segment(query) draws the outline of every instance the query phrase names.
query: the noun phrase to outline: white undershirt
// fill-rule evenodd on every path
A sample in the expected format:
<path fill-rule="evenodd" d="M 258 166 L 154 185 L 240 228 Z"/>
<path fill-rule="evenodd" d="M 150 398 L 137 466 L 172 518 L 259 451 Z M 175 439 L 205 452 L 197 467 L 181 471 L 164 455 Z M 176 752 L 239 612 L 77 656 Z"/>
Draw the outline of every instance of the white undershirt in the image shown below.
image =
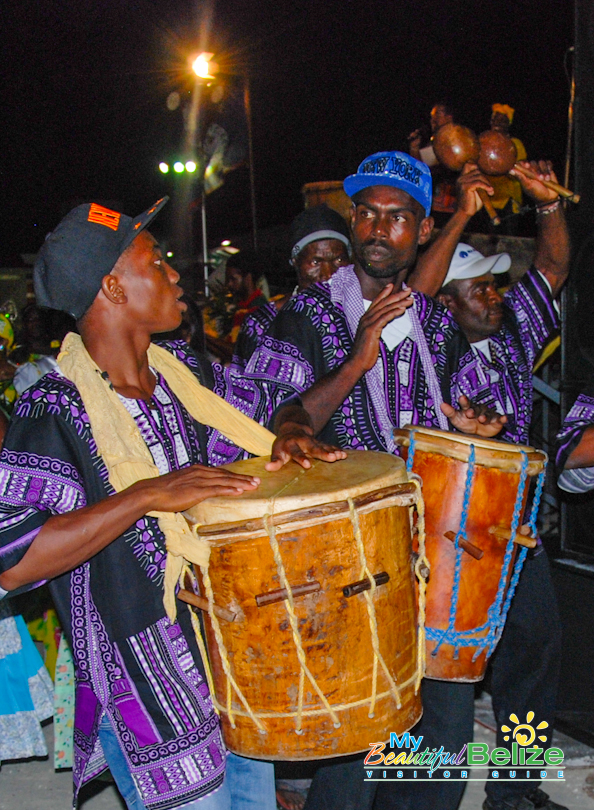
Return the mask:
<path fill-rule="evenodd" d="M 408 308 L 404 314 L 395 318 L 383 328 L 381 336 L 382 339 L 390 351 L 393 351 L 395 347 L 399 345 L 408 336 L 412 329 L 412 324 Z M 372 302 L 364 299 L 363 302 L 365 310 L 368 310 Z"/>
<path fill-rule="evenodd" d="M 490 363 L 491 359 L 491 351 L 489 337 L 480 341 L 471 344 L 471 348 L 475 354 L 479 352 L 487 358 Z"/>

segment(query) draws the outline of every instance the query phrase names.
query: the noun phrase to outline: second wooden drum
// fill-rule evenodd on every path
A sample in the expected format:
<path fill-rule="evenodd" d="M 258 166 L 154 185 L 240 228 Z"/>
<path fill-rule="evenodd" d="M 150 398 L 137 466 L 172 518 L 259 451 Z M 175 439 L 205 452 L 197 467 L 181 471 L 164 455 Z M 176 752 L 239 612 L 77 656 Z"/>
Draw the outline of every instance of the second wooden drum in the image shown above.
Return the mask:
<path fill-rule="evenodd" d="M 189 519 L 199 524 L 198 533 L 212 545 L 209 569 L 202 574 L 201 592 L 227 613 L 206 617 L 206 637 L 226 746 L 237 754 L 266 759 L 316 759 L 366 751 L 371 743 L 410 729 L 421 716 L 418 674 L 415 596 L 411 558 L 409 507 L 418 500 L 416 484 L 408 483 L 404 463 L 392 455 L 368 452 L 350 452 L 346 460 L 330 464 L 316 461 L 308 472 L 291 463 L 275 474 L 264 471 L 265 458 L 230 464 L 229 469 L 262 477 L 260 488 L 235 499 L 212 498 L 190 510 Z"/>
<path fill-rule="evenodd" d="M 426 623 L 427 654 L 426 659 L 426 676 L 434 679 L 467 682 L 478 681 L 484 677 L 488 659 L 498 641 L 503 628 L 512 593 L 528 546 L 535 546 L 535 540 L 519 534 L 531 477 L 544 475 L 547 455 L 533 448 L 415 426 L 408 426 L 394 431 L 395 443 L 402 447 L 411 469 L 421 477 L 426 511 L 426 555 L 431 566 L 427 588 Z"/>

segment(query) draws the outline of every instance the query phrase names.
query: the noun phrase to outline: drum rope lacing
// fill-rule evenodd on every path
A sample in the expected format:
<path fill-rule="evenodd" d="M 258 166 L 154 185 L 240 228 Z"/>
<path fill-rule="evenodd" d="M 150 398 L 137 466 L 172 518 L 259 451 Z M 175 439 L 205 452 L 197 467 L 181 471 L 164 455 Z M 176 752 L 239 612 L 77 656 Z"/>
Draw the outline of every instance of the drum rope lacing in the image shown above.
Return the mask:
<path fill-rule="evenodd" d="M 521 548 L 507 594 L 502 614 L 502 621 L 499 626 L 496 638 L 492 643 L 487 655 L 491 655 L 502 634 L 505 621 L 521 572 L 528 550 L 525 546 Z M 533 537 L 537 536 L 537 520 L 542 493 L 545 480 L 546 468 L 539 473 L 531 510 L 530 518 L 528 522 Z"/>
<path fill-rule="evenodd" d="M 410 507 L 412 525 L 412 511 L 416 506 L 417 514 L 417 528 L 418 552 L 414 569 L 418 584 L 417 648 L 417 676 L 415 686 L 415 693 L 420 688 L 421 682 L 425 674 L 426 662 L 426 633 L 425 629 L 426 611 L 426 598 L 427 580 L 430 569 L 430 564 L 426 554 L 425 505 L 422 495 L 422 482 L 418 477 L 409 472 L 409 481 L 415 484 L 417 491 L 417 500 L 414 507 Z"/>
<path fill-rule="evenodd" d="M 235 729 L 232 704 L 232 689 L 234 690 L 248 714 L 258 729 L 260 733 L 265 734 L 266 730 L 253 711 L 232 675 L 228 655 L 224 643 L 223 636 L 218 619 L 214 611 L 214 593 L 209 573 L 208 565 L 200 566 L 208 602 L 208 611 L 217 643 L 222 665 L 227 679 L 226 702 L 226 709 L 231 727 Z M 215 692 L 210 692 L 213 697 L 213 705 Z"/>
<path fill-rule="evenodd" d="M 488 612 L 488 620 L 481 626 L 465 631 L 455 631 L 455 624 L 459 594 L 462 552 L 459 540 L 466 540 L 466 526 L 475 465 L 475 446 L 471 443 L 468 462 L 462 512 L 459 529 L 455 538 L 456 557 L 454 567 L 454 578 L 447 629 L 425 627 L 427 640 L 438 641 L 431 654 L 435 657 L 443 643 L 454 646 L 454 659 L 458 658 L 459 648 L 476 646 L 473 661 L 487 648 L 487 658 L 492 654 L 501 636 L 507 615 L 521 572 L 527 553 L 527 547 L 522 547 L 518 554 L 513 574 L 506 592 L 506 583 L 515 545 L 514 539 L 519 528 L 523 500 L 528 474 L 528 455 L 521 451 L 522 460 L 520 479 L 515 501 L 509 540 L 506 547 L 502 569 L 495 600 Z M 545 469 L 539 473 L 529 523 L 532 534 L 536 536 L 536 524 L 545 476 Z M 415 435 L 411 432 L 406 466 L 408 473 L 412 472 L 415 450 Z"/>
<path fill-rule="evenodd" d="M 298 628 L 298 622 L 294 607 L 294 602 L 292 590 L 287 578 L 274 525 L 270 522 L 271 514 L 265 514 L 262 519 L 269 537 L 281 585 L 287 592 L 285 603 L 300 666 L 297 719 L 296 733 L 301 734 L 303 730 L 301 726 L 303 707 L 304 675 L 306 675 L 331 718 L 336 729 L 341 725 L 337 715 L 326 698 L 313 675 L 307 666 L 306 658 Z"/>
<path fill-rule="evenodd" d="M 350 515 L 354 536 L 357 546 L 361 568 L 359 575 L 359 579 L 367 578 L 371 584 L 370 589 L 362 592 L 366 601 L 373 652 L 374 652 L 372 681 L 372 691 L 368 716 L 373 719 L 377 694 L 377 677 L 378 663 L 380 664 L 396 701 L 397 708 L 400 709 L 402 705 L 400 691 L 385 662 L 380 652 L 376 613 L 373 601 L 377 587 L 373 575 L 368 566 L 357 512 L 353 500 L 349 496 L 347 500 L 349 507 Z"/>
<path fill-rule="evenodd" d="M 360 578 L 368 576 L 372 588 L 364 593 L 367 605 L 374 656 L 371 697 L 332 706 L 327 699 L 307 666 L 307 661 L 299 631 L 292 590 L 286 574 L 274 525 L 271 520 L 273 515 L 268 513 L 263 516 L 263 523 L 269 538 L 280 582 L 287 593 L 285 603 L 300 666 L 297 712 L 254 712 L 231 673 L 231 668 L 220 625 L 214 611 L 214 593 L 207 566 L 201 566 L 203 582 L 209 605 L 208 611 L 217 643 L 220 658 L 226 678 L 226 707 L 221 706 L 217 700 L 214 681 L 199 623 L 194 611 L 190 611 L 200 653 L 205 664 L 207 679 L 215 710 L 226 712 L 232 729 L 236 727 L 234 716 L 248 715 L 262 734 L 268 733 L 259 718 L 297 717 L 296 734 L 303 734 L 302 717 L 328 713 L 336 729 L 341 727 L 337 712 L 370 704 L 369 717 L 373 717 L 376 701 L 392 694 L 400 710 L 401 706 L 400 692 L 414 682 L 417 693 L 425 670 L 425 644 L 424 631 L 426 582 L 420 571 L 423 565 L 430 567 L 425 554 L 424 503 L 419 479 L 411 478 L 417 489 L 417 500 L 415 505 L 418 511 L 419 556 L 415 565 L 415 572 L 419 581 L 419 630 L 417 638 L 417 667 L 414 677 L 397 686 L 379 650 L 379 640 L 375 610 L 372 599 L 376 589 L 375 580 L 367 564 L 357 512 L 351 497 L 347 499 L 353 531 L 357 545 L 362 572 Z M 323 708 L 303 710 L 303 702 L 305 675 L 323 703 Z M 377 693 L 377 676 L 378 662 L 382 668 L 390 687 L 389 691 Z M 236 693 L 244 707 L 245 712 L 232 706 L 232 690 Z M 191 571 L 187 570 L 195 584 L 195 579 Z"/>

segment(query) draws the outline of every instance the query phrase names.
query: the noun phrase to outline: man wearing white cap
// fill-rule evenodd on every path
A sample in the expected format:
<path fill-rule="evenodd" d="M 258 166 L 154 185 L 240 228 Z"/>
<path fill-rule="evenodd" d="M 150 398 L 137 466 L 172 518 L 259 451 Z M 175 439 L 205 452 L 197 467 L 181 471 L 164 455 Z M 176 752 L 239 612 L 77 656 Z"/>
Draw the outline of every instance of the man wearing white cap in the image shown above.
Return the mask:
<path fill-rule="evenodd" d="M 446 401 L 455 402 L 462 394 L 505 415 L 508 419 L 498 438 L 517 444 L 528 444 L 532 407 L 532 369 L 539 354 L 559 325 L 555 301 L 569 272 L 570 243 L 562 207 L 551 192 L 538 181 L 531 181 L 526 191 L 538 202 L 536 248 L 532 266 L 526 275 L 503 296 L 497 290 L 497 276 L 509 270 L 512 261 L 507 253 L 486 257 L 464 242 L 456 245 L 438 299 L 454 316 L 462 331 L 448 345 L 448 359 L 442 392 Z M 546 554 L 539 538 L 537 548 L 527 556 L 500 643 L 492 660 L 491 690 L 498 731 L 497 746 L 506 746 L 500 728 L 512 712 L 521 717 L 533 710 L 538 722 L 548 721 L 549 746 L 553 726 L 560 657 L 560 621 Z M 484 810 L 560 810 L 561 806 L 552 801 L 538 786 L 538 781 L 521 783 L 499 779 L 487 781 Z M 543 178 L 551 176 L 550 164 L 533 165 Z M 436 265 L 435 286 L 440 283 Z"/>

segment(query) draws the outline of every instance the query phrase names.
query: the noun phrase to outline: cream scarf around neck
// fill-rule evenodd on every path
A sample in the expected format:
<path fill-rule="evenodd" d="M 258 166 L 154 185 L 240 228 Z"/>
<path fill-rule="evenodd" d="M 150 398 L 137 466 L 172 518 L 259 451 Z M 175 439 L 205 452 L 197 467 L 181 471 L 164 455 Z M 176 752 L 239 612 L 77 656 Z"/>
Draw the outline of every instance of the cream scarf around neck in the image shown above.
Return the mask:
<path fill-rule="evenodd" d="M 64 340 L 58 360 L 61 372 L 76 385 L 89 418 L 92 433 L 99 452 L 107 468 L 110 482 L 116 492 L 120 492 L 142 479 L 160 476 L 159 472 L 134 420 L 87 351 L 79 335 L 70 332 Z M 201 385 L 195 376 L 184 364 L 163 348 L 150 344 L 148 351 L 149 364 L 163 375 L 172 391 L 195 420 L 218 430 L 238 446 L 257 456 L 269 455 L 275 437 L 272 433 L 243 414 L 210 390 Z M 172 621 L 176 616 L 175 588 L 186 561 L 205 566 L 209 557 L 209 545 L 193 532 L 181 513 L 151 512 L 150 516 L 157 518 L 166 541 L 167 555 L 164 585 L 164 605 L 168 616 Z"/>

